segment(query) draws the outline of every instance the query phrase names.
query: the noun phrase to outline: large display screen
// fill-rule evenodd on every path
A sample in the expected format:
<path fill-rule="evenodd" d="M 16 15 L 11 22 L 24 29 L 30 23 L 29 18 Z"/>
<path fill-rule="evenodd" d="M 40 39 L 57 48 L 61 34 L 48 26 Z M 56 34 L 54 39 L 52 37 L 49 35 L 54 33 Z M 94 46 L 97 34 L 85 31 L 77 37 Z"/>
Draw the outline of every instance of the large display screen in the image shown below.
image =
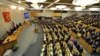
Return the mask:
<path fill-rule="evenodd" d="M 29 18 L 29 14 L 28 13 L 24 13 L 24 15 L 25 19 Z"/>

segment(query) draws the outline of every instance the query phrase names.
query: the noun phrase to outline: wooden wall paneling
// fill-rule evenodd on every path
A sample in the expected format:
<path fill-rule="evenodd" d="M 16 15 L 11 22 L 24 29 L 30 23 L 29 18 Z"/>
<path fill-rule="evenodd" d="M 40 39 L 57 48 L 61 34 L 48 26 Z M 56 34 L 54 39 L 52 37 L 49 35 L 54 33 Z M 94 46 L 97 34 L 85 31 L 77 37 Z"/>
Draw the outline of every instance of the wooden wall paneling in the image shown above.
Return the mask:
<path fill-rule="evenodd" d="M 61 13 L 53 13 L 53 16 L 62 16 Z"/>
<path fill-rule="evenodd" d="M 39 12 L 40 11 L 30 11 L 32 17 L 38 16 Z"/>

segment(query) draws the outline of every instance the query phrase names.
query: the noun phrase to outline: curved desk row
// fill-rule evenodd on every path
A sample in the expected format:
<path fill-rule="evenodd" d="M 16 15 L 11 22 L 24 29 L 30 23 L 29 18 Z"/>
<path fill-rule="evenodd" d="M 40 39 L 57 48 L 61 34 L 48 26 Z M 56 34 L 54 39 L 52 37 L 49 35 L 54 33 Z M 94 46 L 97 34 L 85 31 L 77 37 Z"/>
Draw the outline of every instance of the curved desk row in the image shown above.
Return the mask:
<path fill-rule="evenodd" d="M 94 51 L 93 50 L 92 46 L 87 43 L 83 38 L 84 37 L 77 38 L 78 35 L 72 31 L 70 31 L 70 34 L 79 41 L 79 42 L 90 54 Z M 95 27 L 90 26 L 82 23 L 79 23 L 86 27 L 88 26 L 94 29 L 96 29 L 96 32 L 100 32 L 100 29 L 99 29 Z M 67 30 L 68 30 L 66 27 L 64 28 Z"/>
<path fill-rule="evenodd" d="M 13 34 L 6 37 L 6 38 L 0 46 L 0 56 L 2 56 L 6 50 L 11 49 L 12 49 L 17 42 L 18 37 L 22 30 L 23 30 L 23 26 L 20 26 L 16 31 L 15 30 Z"/>
<path fill-rule="evenodd" d="M 22 30 L 22 27 L 24 26 L 20 26 L 16 31 L 15 30 L 13 34 L 8 36 L 3 42 L 3 44 L 16 40 L 17 40 L 17 39 L 19 35 Z"/>
<path fill-rule="evenodd" d="M 62 33 L 64 32 L 62 31 L 65 30 L 67 31 L 66 32 L 70 33 L 66 30 L 68 30 L 67 28 L 63 27 L 64 26 L 59 24 L 53 25 L 51 26 L 59 26 L 63 29 L 62 30 L 61 29 L 57 27 L 57 29 L 54 28 L 54 31 L 52 28 L 54 27 L 52 27 L 49 25 L 48 24 L 49 28 L 47 26 L 46 27 L 44 23 L 42 26 L 44 33 L 44 43 L 42 47 L 42 51 L 41 49 L 42 53 L 41 51 L 41 56 L 46 56 L 44 55 L 48 56 L 52 56 L 55 55 L 60 56 L 64 56 L 62 55 L 69 56 L 78 55 L 85 56 L 84 52 L 85 52 L 82 48 L 82 53 L 78 48 L 78 46 L 77 48 L 73 41 L 75 41 L 75 38 L 68 36 L 70 35 L 66 33 Z M 82 47 L 80 45 L 79 43 L 79 47 Z M 62 35 L 63 34 L 64 34 L 64 36 Z M 56 34 L 57 33 L 59 34 Z"/>

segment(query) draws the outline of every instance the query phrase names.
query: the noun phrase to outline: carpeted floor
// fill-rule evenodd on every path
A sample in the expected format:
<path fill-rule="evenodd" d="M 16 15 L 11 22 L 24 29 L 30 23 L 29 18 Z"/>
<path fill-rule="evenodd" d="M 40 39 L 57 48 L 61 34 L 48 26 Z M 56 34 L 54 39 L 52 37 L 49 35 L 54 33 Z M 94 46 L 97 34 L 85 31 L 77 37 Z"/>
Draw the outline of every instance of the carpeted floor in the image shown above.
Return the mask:
<path fill-rule="evenodd" d="M 25 52 L 24 56 L 40 56 L 42 46 L 43 42 L 43 32 L 41 28 L 42 27 L 37 27 L 39 28 L 39 32 L 37 38 L 36 43 L 35 43 L 29 47 L 27 51 Z"/>
<path fill-rule="evenodd" d="M 15 52 L 14 52 L 13 56 L 22 56 L 30 46 L 36 42 L 37 36 L 33 30 L 34 30 L 35 26 L 34 23 L 33 25 L 29 25 L 26 27 L 25 28 L 20 35 L 18 41 L 19 49 Z"/>

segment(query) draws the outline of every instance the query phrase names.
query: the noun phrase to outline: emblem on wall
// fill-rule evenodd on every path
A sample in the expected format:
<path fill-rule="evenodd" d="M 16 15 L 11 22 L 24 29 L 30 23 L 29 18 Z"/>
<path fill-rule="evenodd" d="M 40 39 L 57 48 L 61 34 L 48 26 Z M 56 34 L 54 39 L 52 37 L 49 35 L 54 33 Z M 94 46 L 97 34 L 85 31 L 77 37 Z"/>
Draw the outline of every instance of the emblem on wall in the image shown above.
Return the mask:
<path fill-rule="evenodd" d="M 8 12 L 3 12 L 4 21 L 6 22 L 10 22 L 11 20 L 10 13 Z"/>

